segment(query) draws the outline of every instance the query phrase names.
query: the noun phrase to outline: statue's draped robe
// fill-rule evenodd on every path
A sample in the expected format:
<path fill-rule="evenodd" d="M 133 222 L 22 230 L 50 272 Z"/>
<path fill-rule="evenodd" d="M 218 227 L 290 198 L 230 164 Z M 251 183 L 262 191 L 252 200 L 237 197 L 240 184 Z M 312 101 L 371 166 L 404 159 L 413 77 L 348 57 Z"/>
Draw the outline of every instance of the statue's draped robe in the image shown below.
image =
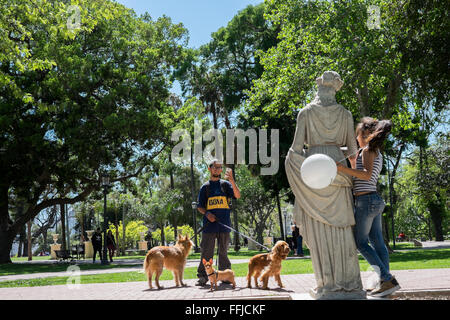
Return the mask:
<path fill-rule="evenodd" d="M 285 164 L 287 177 L 291 188 L 295 196 L 294 215 L 302 236 L 310 250 L 317 286 L 311 293 L 318 298 L 331 293 L 346 292 L 355 292 L 362 295 L 362 287 L 357 252 L 353 234 L 352 227 L 355 223 L 353 210 L 352 185 L 351 177 L 338 173 L 335 179 L 328 187 L 321 189 L 312 189 L 305 185 L 301 177 L 300 169 L 305 158 L 313 154 L 320 153 L 325 154 L 337 161 L 343 160 L 347 156 L 356 153 L 357 149 L 352 116 L 350 112 L 340 105 L 324 106 L 318 105 L 313 101 L 300 111 L 297 118 L 297 125 L 293 143 L 288 153 Z M 341 151 L 340 146 L 348 146 L 345 154 Z M 308 144 L 308 149 L 304 150 L 304 144 Z M 346 166 L 346 161 L 341 162 Z"/>

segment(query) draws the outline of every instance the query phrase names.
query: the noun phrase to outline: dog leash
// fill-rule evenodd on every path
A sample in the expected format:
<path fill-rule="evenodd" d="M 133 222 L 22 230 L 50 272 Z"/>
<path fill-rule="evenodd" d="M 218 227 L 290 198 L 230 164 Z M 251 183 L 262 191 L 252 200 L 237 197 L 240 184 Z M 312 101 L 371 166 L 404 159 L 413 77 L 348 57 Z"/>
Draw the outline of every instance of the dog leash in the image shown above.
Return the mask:
<path fill-rule="evenodd" d="M 195 232 L 193 237 L 196 237 L 194 236 L 199 235 L 199 233 L 203 231 L 206 226 L 210 223 L 208 219 L 207 222 L 207 223 L 202 226 L 197 232 Z"/>
<path fill-rule="evenodd" d="M 224 224 L 219 221 L 214 221 L 217 222 L 219 224 L 232 231 L 251 241 L 260 246 L 269 252 L 272 252 L 270 251 L 272 250 L 249 237 L 236 230 L 231 227 Z M 205 224 L 194 234 L 197 235 L 210 223 L 211 223 L 208 219 Z M 219 249 L 219 245 L 218 244 L 217 253 L 217 258 L 215 259 L 216 263 L 216 267 L 218 267 L 218 258 L 219 254 L 218 253 Z"/>
<path fill-rule="evenodd" d="M 227 228 L 232 231 L 237 233 L 243 237 L 246 238 L 251 241 L 265 249 L 270 252 L 272 250 L 267 247 L 263 245 L 249 237 L 230 227 L 218 221 L 217 221 L 219 224 Z"/>

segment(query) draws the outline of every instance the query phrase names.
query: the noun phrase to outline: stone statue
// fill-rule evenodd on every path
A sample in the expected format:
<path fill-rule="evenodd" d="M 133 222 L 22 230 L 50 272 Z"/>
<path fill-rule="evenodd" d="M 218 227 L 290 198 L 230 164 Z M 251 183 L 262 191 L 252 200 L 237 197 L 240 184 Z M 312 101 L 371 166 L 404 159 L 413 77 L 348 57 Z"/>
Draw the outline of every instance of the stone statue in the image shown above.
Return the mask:
<path fill-rule="evenodd" d="M 351 226 L 355 224 L 353 209 L 352 190 L 352 181 L 349 176 L 338 173 L 334 180 L 329 186 L 322 189 L 311 189 L 302 181 L 300 169 L 304 159 L 310 155 L 318 153 L 326 154 L 336 161 L 340 161 L 349 155 L 354 155 L 357 150 L 353 120 L 351 113 L 335 101 L 335 93 L 342 87 L 343 83 L 338 73 L 331 71 L 325 71 L 322 76 L 316 79 L 318 90 L 314 100 L 301 110 L 298 115 L 295 136 L 285 162 L 286 172 L 290 186 L 295 196 L 294 218 L 299 225 L 300 232 L 310 251 L 317 287 L 310 290 L 310 295 L 315 299 L 360 299 L 366 296 L 362 286 L 356 246 Z M 347 146 L 345 153 L 341 150 L 341 146 Z"/>

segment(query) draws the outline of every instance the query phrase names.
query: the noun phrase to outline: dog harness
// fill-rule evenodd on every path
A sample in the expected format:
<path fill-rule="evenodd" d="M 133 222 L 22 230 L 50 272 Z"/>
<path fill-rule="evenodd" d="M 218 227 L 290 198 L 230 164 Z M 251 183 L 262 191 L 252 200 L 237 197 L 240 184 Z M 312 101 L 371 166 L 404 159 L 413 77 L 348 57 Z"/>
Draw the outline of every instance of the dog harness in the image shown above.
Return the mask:
<path fill-rule="evenodd" d="M 218 276 L 218 271 L 214 270 L 214 272 L 210 274 L 207 275 L 208 277 L 214 275 L 215 273 L 216 277 L 217 280 Z"/>

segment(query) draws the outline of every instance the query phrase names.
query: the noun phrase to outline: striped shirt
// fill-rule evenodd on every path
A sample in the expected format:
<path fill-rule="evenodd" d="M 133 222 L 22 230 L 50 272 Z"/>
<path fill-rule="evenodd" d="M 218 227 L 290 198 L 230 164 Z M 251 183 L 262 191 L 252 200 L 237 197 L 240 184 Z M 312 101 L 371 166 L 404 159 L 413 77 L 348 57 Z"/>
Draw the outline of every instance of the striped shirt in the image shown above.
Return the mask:
<path fill-rule="evenodd" d="M 378 178 L 382 168 L 383 160 L 382 155 L 379 150 L 378 153 L 374 160 L 371 178 L 368 180 L 364 180 L 354 177 L 353 178 L 354 185 L 353 190 L 354 194 L 362 192 L 370 192 L 377 191 L 377 184 Z M 358 156 L 356 160 L 356 169 L 363 171 L 364 169 L 362 158 L 362 151 Z"/>

